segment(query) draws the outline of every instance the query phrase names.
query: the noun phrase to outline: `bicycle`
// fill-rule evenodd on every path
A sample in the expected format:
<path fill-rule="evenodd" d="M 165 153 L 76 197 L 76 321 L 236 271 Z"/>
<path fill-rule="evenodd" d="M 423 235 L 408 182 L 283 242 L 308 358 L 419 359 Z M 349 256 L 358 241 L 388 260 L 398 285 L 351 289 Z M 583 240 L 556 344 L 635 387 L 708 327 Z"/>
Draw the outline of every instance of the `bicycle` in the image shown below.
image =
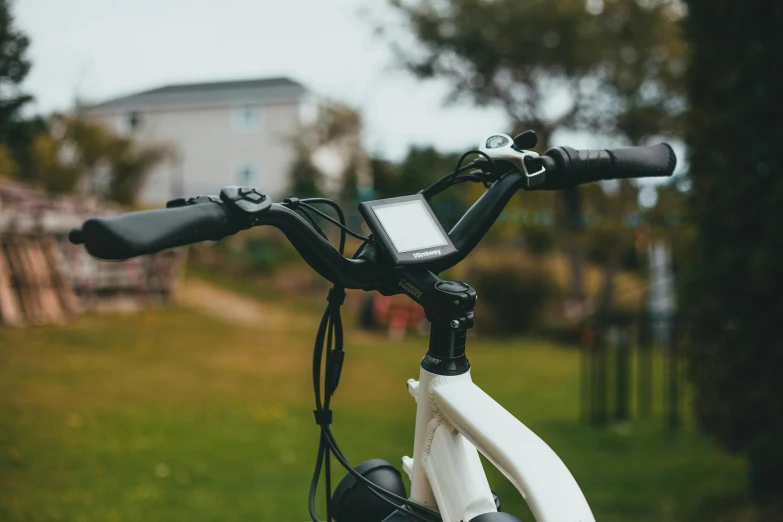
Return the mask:
<path fill-rule="evenodd" d="M 320 521 L 314 504 L 322 467 L 325 475 L 327 520 L 341 522 L 407 522 L 416 520 L 451 522 L 520 522 L 517 517 L 499 511 L 479 458 L 479 452 L 508 478 L 524 497 L 538 522 L 594 522 L 587 500 L 566 466 L 547 444 L 473 383 L 466 353 L 467 332 L 473 325 L 476 290 L 464 282 L 443 280 L 436 275 L 462 261 L 480 241 L 517 190 L 561 190 L 592 181 L 673 175 L 677 157 L 668 144 L 605 150 L 575 150 L 569 147 L 554 147 L 541 156 L 531 150 L 538 140 L 531 130 L 513 138 L 504 134 L 494 134 L 460 158 L 455 170 L 415 195 L 359 203 L 359 209 L 371 232 L 367 237 L 347 228 L 341 208 L 331 200 L 287 198 L 279 204 L 251 187 L 224 187 L 218 196 L 204 196 L 170 201 L 165 209 L 136 212 L 112 217 L 90 219 L 68 235 L 73 244 L 84 244 L 88 252 L 99 259 L 120 260 L 207 240 L 217 240 L 255 226 L 268 225 L 280 229 L 305 261 L 333 285 L 316 338 L 313 362 L 316 422 L 321 428 L 321 438 L 309 498 L 309 509 L 314 521 Z M 337 388 L 344 359 L 342 323 L 339 312 L 347 289 L 377 291 L 384 295 L 404 294 L 421 304 L 430 323 L 429 349 L 420 363 L 419 380 L 410 379 L 406 386 L 417 403 L 413 457 L 402 457 L 402 467 L 412 482 L 408 497 L 399 471 L 387 462 L 375 459 L 352 468 L 331 434 L 331 398 Z M 427 202 L 440 192 L 464 181 L 483 183 L 487 191 L 472 205 L 447 234 Z M 331 455 L 349 471 L 331 494 Z M 339 247 L 332 245 L 313 215 L 340 228 Z M 347 234 L 361 239 L 361 245 L 350 258 L 344 255 Z M 316 205 L 330 205 L 337 218 L 317 209 Z M 462 165 L 471 154 L 479 158 Z"/>

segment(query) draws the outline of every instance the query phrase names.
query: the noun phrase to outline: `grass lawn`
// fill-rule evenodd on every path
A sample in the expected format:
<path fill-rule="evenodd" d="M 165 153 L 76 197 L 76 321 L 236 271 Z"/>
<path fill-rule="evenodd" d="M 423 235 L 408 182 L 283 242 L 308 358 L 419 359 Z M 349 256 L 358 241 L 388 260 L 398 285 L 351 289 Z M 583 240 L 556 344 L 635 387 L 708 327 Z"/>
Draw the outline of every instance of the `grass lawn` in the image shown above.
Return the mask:
<path fill-rule="evenodd" d="M 234 326 L 185 309 L 148 312 L 136 315 L 83 316 L 69 326 L 0 330 L 0 521 L 308 521 L 306 501 L 318 436 L 313 420 L 310 361 L 316 320 L 305 315 L 263 330 Z M 474 338 L 468 348 L 476 382 L 545 439 L 563 459 L 580 482 L 598 521 L 676 521 L 717 520 L 724 505 L 743 501 L 745 467 L 741 460 L 724 454 L 689 428 L 674 438 L 660 429 L 660 420 L 597 431 L 577 423 L 578 353 L 570 349 L 530 340 L 498 342 Z M 335 398 L 335 434 L 352 463 L 379 456 L 395 463 L 411 450 L 415 404 L 404 388 L 406 379 L 415 376 L 427 342 L 422 337 L 395 344 L 382 336 L 348 331 L 347 357 L 342 384 Z M 531 522 L 522 500 L 497 472 L 490 470 L 490 480 L 507 510 Z"/>

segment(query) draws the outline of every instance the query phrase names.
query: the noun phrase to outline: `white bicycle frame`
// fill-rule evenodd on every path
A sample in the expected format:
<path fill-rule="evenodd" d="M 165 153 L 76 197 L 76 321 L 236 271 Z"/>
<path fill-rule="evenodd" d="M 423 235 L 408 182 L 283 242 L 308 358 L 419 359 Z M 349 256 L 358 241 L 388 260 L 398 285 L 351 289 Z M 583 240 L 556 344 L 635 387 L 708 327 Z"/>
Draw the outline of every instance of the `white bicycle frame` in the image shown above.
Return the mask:
<path fill-rule="evenodd" d="M 411 499 L 431 509 L 439 511 L 444 522 L 467 522 L 481 514 L 497 511 L 478 453 L 480 452 L 511 481 L 526 501 L 538 522 L 595 522 L 594 518 L 582 492 L 566 466 L 547 444 L 471 381 L 470 372 L 456 376 L 435 375 L 422 368 L 419 381 L 408 380 L 408 389 L 417 402 L 417 412 L 413 458 L 403 457 L 403 467 L 411 479 Z"/>

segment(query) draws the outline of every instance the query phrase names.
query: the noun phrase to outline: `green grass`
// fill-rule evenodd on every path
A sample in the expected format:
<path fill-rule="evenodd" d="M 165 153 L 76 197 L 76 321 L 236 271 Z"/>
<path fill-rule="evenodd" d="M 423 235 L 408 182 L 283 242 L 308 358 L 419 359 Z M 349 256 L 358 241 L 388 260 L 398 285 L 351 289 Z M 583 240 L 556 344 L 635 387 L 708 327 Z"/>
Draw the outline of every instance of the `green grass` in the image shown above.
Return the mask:
<path fill-rule="evenodd" d="M 310 362 L 315 321 L 264 331 L 239 328 L 187 310 L 164 310 L 133 315 L 81 316 L 70 326 L 0 330 L 0 521 L 308 521 L 306 501 L 318 435 L 313 421 Z M 659 418 L 614 429 L 597 430 L 578 424 L 578 352 L 530 339 L 501 342 L 472 338 L 469 348 L 475 381 L 546 440 L 564 460 L 579 481 L 599 521 L 680 521 L 713 520 L 725 503 L 743 500 L 745 469 L 741 460 L 725 455 L 687 426 L 678 437 L 665 434 Z M 410 454 L 415 404 L 405 390 L 405 379 L 414 377 L 427 340 L 417 337 L 395 344 L 382 336 L 349 331 L 343 380 L 335 398 L 335 434 L 352 463 L 379 456 L 397 464 L 400 456 Z M 516 491 L 493 469 L 489 478 L 507 510 L 533 521 Z"/>

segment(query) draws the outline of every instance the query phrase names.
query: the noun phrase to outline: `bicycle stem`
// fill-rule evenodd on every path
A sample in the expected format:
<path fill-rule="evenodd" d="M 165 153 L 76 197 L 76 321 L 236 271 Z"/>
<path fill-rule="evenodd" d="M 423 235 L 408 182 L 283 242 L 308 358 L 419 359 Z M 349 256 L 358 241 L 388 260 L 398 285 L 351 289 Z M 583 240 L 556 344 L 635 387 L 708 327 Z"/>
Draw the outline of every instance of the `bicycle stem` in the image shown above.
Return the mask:
<path fill-rule="evenodd" d="M 473 327 L 474 317 L 474 309 L 477 295 L 475 289 L 464 282 L 444 280 L 428 270 L 399 269 L 395 271 L 399 278 L 394 293 L 399 293 L 400 288 L 407 295 L 421 304 L 431 325 L 429 348 L 427 353 L 422 360 L 421 366 L 430 372 L 439 375 L 459 375 L 466 372 L 471 368 L 465 353 L 466 347 L 467 330 Z"/>

